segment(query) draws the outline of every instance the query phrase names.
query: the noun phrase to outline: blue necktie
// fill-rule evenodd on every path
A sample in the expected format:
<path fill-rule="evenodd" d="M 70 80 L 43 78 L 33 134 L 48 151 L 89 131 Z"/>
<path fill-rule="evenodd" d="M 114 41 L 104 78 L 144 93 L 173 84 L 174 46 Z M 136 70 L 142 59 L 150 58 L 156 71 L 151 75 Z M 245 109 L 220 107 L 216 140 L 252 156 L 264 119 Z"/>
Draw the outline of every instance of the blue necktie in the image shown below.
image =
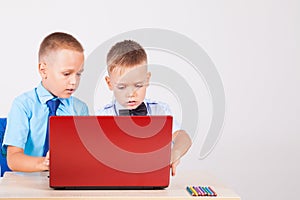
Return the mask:
<path fill-rule="evenodd" d="M 56 115 L 56 111 L 60 103 L 61 103 L 59 99 L 50 99 L 52 100 L 48 100 L 46 103 L 49 109 L 49 118 L 50 116 L 54 116 Z M 47 127 L 46 136 L 44 145 L 44 149 L 43 156 L 47 156 L 46 155 L 49 149 L 49 121 L 48 119 Z"/>

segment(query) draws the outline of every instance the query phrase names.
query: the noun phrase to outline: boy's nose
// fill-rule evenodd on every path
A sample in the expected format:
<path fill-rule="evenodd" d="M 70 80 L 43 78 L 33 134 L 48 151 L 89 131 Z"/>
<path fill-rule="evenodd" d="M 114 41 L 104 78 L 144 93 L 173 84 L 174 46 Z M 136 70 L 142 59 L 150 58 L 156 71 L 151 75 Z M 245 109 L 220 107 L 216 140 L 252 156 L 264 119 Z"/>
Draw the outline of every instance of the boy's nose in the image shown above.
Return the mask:
<path fill-rule="evenodd" d="M 128 87 L 127 96 L 130 97 L 134 97 L 136 94 L 136 90 L 137 92 L 136 88 L 132 87 Z"/>
<path fill-rule="evenodd" d="M 69 81 L 71 85 L 76 85 L 77 81 L 77 79 L 76 74 L 75 76 L 71 76 Z"/>

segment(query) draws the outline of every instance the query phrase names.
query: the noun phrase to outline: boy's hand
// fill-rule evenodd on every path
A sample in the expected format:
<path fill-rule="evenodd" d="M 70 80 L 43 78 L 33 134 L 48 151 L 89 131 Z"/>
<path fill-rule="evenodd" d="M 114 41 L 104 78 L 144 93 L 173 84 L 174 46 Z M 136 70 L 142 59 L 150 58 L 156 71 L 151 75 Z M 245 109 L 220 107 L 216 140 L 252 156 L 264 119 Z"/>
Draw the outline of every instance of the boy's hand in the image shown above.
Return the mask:
<path fill-rule="evenodd" d="M 176 161 L 171 163 L 170 165 L 172 174 L 172 176 L 175 176 L 176 174 L 176 168 L 177 166 L 180 162 L 180 160 L 176 160 Z"/>
<path fill-rule="evenodd" d="M 179 163 L 180 163 L 180 159 L 181 155 L 180 156 L 180 151 L 177 150 L 173 148 L 171 151 L 171 161 L 170 165 L 172 173 L 172 176 L 175 176 L 176 172 L 176 168 Z"/>
<path fill-rule="evenodd" d="M 50 155 L 49 150 L 46 155 L 45 159 L 43 163 L 47 169 L 45 170 L 49 170 L 49 159 Z"/>
<path fill-rule="evenodd" d="M 7 161 L 9 168 L 13 171 L 32 172 L 49 170 L 49 152 L 46 153 L 48 154 L 44 157 L 39 157 L 29 156 L 25 154 L 23 149 L 18 147 L 12 146 L 8 146 L 7 151 Z"/>
<path fill-rule="evenodd" d="M 50 155 L 49 151 L 48 151 L 45 157 L 40 157 L 44 159 L 40 161 L 43 161 L 41 162 L 40 162 L 40 166 L 37 168 L 40 168 L 41 171 L 48 171 L 49 169 L 49 159 Z"/>
<path fill-rule="evenodd" d="M 172 140 L 174 143 L 171 152 L 171 162 L 170 166 L 172 170 L 172 176 L 175 176 L 176 172 L 176 168 L 180 161 L 180 159 L 187 151 L 190 148 L 191 144 L 191 140 L 187 133 L 183 130 L 179 130 L 172 134 Z"/>

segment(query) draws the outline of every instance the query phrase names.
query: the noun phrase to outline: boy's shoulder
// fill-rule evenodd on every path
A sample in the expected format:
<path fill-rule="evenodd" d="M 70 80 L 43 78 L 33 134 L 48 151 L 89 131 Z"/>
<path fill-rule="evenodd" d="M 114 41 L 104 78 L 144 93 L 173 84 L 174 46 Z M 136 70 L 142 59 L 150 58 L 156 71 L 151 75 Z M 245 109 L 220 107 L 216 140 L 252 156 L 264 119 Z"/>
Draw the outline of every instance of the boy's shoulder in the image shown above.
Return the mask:
<path fill-rule="evenodd" d="M 115 102 L 113 101 L 114 102 L 110 102 L 110 103 L 105 105 L 103 109 L 109 109 L 114 107 Z"/>
<path fill-rule="evenodd" d="M 151 99 L 145 99 L 144 101 L 148 109 L 150 115 L 167 115 L 171 114 L 170 108 L 168 104 L 164 102 L 159 101 Z"/>
<path fill-rule="evenodd" d="M 14 99 L 14 102 L 24 104 L 28 103 L 32 104 L 31 103 L 35 104 L 36 103 L 41 102 L 41 98 L 45 96 L 49 92 L 45 93 L 45 89 L 43 87 L 41 83 L 32 89 L 28 91 L 21 94 Z M 50 96 L 50 93 L 49 94 Z"/>
<path fill-rule="evenodd" d="M 115 111 L 114 107 L 115 101 L 114 101 L 110 102 L 111 103 L 105 105 L 103 108 L 99 109 L 94 113 L 97 115 L 115 115 Z"/>
<path fill-rule="evenodd" d="M 74 96 L 72 96 L 71 95 L 70 100 L 71 98 L 74 103 L 75 104 L 80 105 L 87 106 L 85 102 Z"/>
<path fill-rule="evenodd" d="M 72 114 L 79 115 L 89 115 L 89 110 L 87 104 L 83 101 L 77 98 L 77 97 L 72 96 L 68 99 L 74 102 L 72 102 L 72 106 L 74 113 Z"/>
<path fill-rule="evenodd" d="M 38 99 L 37 96 L 36 91 L 35 93 L 36 88 L 35 88 L 33 89 L 32 89 L 19 95 L 16 98 L 15 96 L 14 102 L 19 103 L 24 103 L 22 104 L 27 103 L 35 103 L 37 100 Z"/>
<path fill-rule="evenodd" d="M 168 104 L 164 102 L 155 100 L 153 99 L 147 99 L 149 98 L 145 99 L 144 101 L 147 105 L 154 106 L 162 106 L 160 107 L 168 106 Z"/>

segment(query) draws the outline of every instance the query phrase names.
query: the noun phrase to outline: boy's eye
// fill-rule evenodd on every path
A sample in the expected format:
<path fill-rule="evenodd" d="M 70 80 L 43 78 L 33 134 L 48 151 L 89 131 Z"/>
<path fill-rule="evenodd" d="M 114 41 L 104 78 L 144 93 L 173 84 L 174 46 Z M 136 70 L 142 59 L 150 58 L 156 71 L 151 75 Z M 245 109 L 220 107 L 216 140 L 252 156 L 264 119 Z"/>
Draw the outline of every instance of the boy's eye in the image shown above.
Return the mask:
<path fill-rule="evenodd" d="M 117 89 L 118 89 L 122 90 L 126 88 L 126 86 L 124 85 L 117 85 Z"/>
<path fill-rule="evenodd" d="M 140 88 L 144 86 L 142 83 L 138 83 L 140 84 L 137 84 L 134 86 Z"/>
<path fill-rule="evenodd" d="M 79 77 L 83 74 L 81 73 L 77 73 L 77 77 L 78 75 Z"/>
<path fill-rule="evenodd" d="M 69 76 L 71 74 L 68 72 L 64 72 L 63 75 L 65 76 Z"/>

